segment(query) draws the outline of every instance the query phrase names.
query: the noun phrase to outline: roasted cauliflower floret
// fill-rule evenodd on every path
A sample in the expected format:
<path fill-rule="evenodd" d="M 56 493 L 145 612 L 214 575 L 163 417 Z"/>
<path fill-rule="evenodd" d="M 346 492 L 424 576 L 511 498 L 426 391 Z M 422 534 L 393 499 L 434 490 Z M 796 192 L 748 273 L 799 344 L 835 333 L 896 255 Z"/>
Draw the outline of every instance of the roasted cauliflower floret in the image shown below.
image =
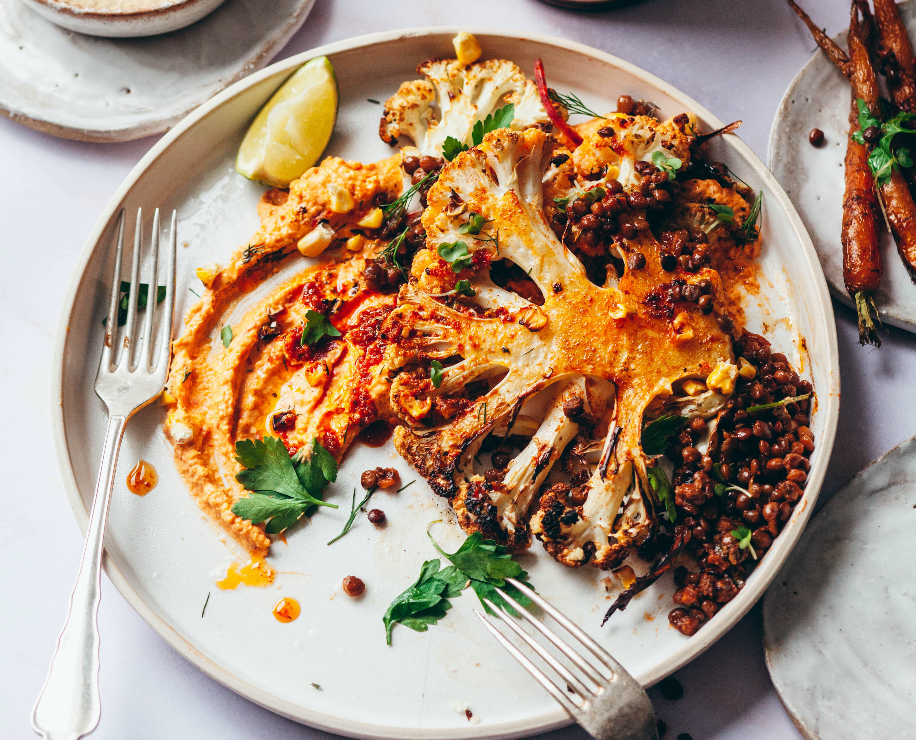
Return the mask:
<path fill-rule="evenodd" d="M 547 225 L 544 212 L 545 177 L 561 177 L 556 140 L 537 128 L 522 131 L 500 130 L 487 135 L 481 145 L 459 155 L 442 169 L 437 183 L 430 189 L 422 221 L 427 235 L 426 247 L 416 254 L 412 283 L 404 288 L 384 332 L 394 339 L 387 358 L 393 374 L 391 395 L 393 410 L 406 424 L 395 431 L 395 448 L 427 479 L 435 492 L 450 498 L 464 529 L 483 532 L 516 551 L 528 546 L 530 505 L 565 448 L 576 438 L 590 440 L 598 453 L 590 477 L 582 486 L 587 503 L 575 515 L 560 513 L 561 530 L 553 530 L 546 509 L 536 516 L 535 525 L 556 558 L 568 565 L 613 563 L 652 524 L 653 514 L 640 440 L 644 413 L 650 405 L 673 395 L 673 385 L 686 378 L 705 379 L 720 361 L 733 362 L 731 343 L 714 318 L 688 302 L 659 306 L 660 290 L 671 278 L 661 269 L 659 245 L 646 229 L 626 245 L 644 256 L 643 268 L 625 273 L 615 285 L 598 286 L 589 280 L 583 266 Z M 480 476 L 473 462 L 487 436 L 512 427 L 524 404 L 544 390 L 550 396 L 528 446 L 503 469 Z M 511 263 L 539 290 L 541 301 L 497 285 L 490 275 L 495 260 Z M 436 272 L 455 273 L 473 290 L 473 297 L 444 296 L 440 282 L 423 278 Z M 487 225 L 471 230 L 467 226 L 472 216 Z M 448 400 L 451 416 L 436 412 Z"/>
<path fill-rule="evenodd" d="M 421 155 L 440 156 L 445 139 L 450 136 L 469 145 L 474 124 L 504 105 L 511 103 L 515 106 L 511 128 L 520 130 L 537 123 L 547 123 L 549 119 L 541 103 L 535 86 L 514 63 L 504 60 L 491 60 L 465 65 L 454 59 L 432 59 L 420 65 L 416 70 L 424 79 L 402 83 L 397 93 L 386 102 L 379 130 L 380 137 L 393 146 L 402 135 L 411 140 Z"/>
<path fill-rule="evenodd" d="M 616 179 L 622 184 L 626 192 L 637 191 L 643 176 L 637 169 L 637 162 L 645 162 L 657 165 L 662 161 L 675 172 L 687 166 L 690 158 L 690 144 L 694 137 L 694 127 L 686 113 L 664 122 L 648 116 L 625 116 L 621 114 L 612 114 L 599 128 L 593 122 L 589 122 L 588 128 L 583 128 L 583 143 L 573 151 L 572 156 L 578 175 L 590 181 Z"/>

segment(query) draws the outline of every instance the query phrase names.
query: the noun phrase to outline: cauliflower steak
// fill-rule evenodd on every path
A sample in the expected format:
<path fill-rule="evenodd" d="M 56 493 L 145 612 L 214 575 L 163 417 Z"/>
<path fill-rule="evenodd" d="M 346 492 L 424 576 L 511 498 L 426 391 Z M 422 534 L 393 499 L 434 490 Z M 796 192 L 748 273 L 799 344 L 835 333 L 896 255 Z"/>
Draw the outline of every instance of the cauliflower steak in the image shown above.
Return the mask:
<path fill-rule="evenodd" d="M 582 263 L 560 240 L 547 222 L 543 195 L 555 186 L 544 180 L 570 178 L 567 154 L 547 132 L 532 127 L 524 131 L 500 130 L 487 135 L 481 145 L 463 153 L 446 165 L 428 195 L 423 220 L 427 246 L 414 257 L 412 282 L 404 288 L 385 328 L 393 379 L 389 403 L 403 424 L 395 432 L 395 447 L 428 481 L 435 492 L 449 498 L 465 531 L 478 531 L 517 552 L 529 547 L 532 532 L 542 539 L 553 557 L 570 567 L 590 561 L 602 568 L 615 567 L 655 519 L 641 439 L 644 412 L 653 400 L 671 397 L 673 384 L 688 378 L 707 379 L 716 368 L 733 364 L 731 341 L 712 316 L 688 301 L 658 304 L 657 296 L 670 282 L 660 263 L 661 250 L 643 217 L 633 238 L 615 241 L 618 250 L 641 255 L 641 269 L 629 269 L 600 286 L 590 280 Z M 505 437 L 521 426 L 522 407 L 536 396 L 549 394 L 539 423 L 527 422 L 531 442 L 497 475 L 475 473 L 474 460 L 488 436 Z M 543 496 L 533 518 L 531 509 L 553 466 L 577 437 L 572 456 L 590 463 L 577 506 L 554 488 Z M 493 277 L 500 260 L 531 280 L 536 288 L 519 292 L 500 286 Z M 456 285 L 468 283 L 473 299 L 456 298 Z M 693 278 L 715 275 L 706 269 Z"/>

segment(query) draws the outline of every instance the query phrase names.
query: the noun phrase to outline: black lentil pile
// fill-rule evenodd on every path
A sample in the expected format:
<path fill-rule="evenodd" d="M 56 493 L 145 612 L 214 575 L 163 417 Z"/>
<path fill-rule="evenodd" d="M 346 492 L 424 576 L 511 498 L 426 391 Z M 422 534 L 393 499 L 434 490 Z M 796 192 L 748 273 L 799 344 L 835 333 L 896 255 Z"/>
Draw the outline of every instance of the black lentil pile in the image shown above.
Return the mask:
<path fill-rule="evenodd" d="M 735 354 L 753 365 L 753 377 L 739 376 L 735 394 L 720 417 L 705 455 L 694 444 L 707 432 L 707 422 L 696 417 L 683 426 L 665 454 L 676 464 L 673 482 L 678 526 L 683 526 L 689 534 L 685 548 L 699 568 L 677 567 L 674 574 L 677 589 L 673 600 L 679 605 L 669 613 L 669 623 L 685 635 L 692 635 L 739 592 L 753 568 L 772 546 L 803 494 L 810 466 L 809 458 L 814 449 L 814 438 L 809 426 L 810 399 L 788 402 L 784 400 L 812 393 L 812 384 L 800 379 L 783 354 L 773 353 L 769 342 L 757 334 L 745 333 L 735 344 Z"/>

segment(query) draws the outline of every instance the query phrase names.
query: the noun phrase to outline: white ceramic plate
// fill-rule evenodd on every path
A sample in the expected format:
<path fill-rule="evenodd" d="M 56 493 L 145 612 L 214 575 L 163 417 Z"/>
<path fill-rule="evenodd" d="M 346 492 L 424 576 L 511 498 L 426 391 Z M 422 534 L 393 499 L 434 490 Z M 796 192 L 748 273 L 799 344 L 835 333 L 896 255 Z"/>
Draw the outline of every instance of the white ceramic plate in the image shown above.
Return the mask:
<path fill-rule="evenodd" d="M 377 531 L 360 518 L 348 536 L 330 548 L 323 544 L 341 529 L 345 512 L 322 513 L 275 548 L 270 560 L 280 573 L 274 588 L 220 592 L 213 584 L 238 554 L 200 513 L 172 465 L 170 448 L 161 430 L 162 411 L 152 406 L 129 425 L 109 519 L 107 571 L 122 594 L 169 643 L 213 678 L 274 711 L 305 723 L 352 736 L 400 738 L 515 737 L 563 725 L 568 719 L 482 629 L 473 615 L 477 602 L 471 594 L 460 596 L 444 621 L 422 635 L 397 627 L 392 648 L 385 645 L 381 618 L 390 601 L 417 577 L 422 560 L 436 556 L 425 534 L 428 523 L 443 516 L 445 506 L 419 481 L 398 496 L 376 494 L 390 524 Z M 375 133 L 381 108 L 366 99 L 385 100 L 426 58 L 449 55 L 455 28 L 385 33 L 336 43 L 279 63 L 217 96 L 169 132 L 141 161 L 112 199 L 88 241 L 71 285 L 57 347 L 55 384 L 57 449 L 71 501 L 80 523 L 85 524 L 105 422 L 104 409 L 91 390 L 100 347 L 112 232 L 118 210 L 157 206 L 179 211 L 179 313 L 193 304 L 194 269 L 203 263 L 223 260 L 257 228 L 255 205 L 263 189 L 233 172 L 235 151 L 252 116 L 291 71 L 313 56 L 328 54 L 337 72 L 341 95 L 339 120 L 327 152 L 369 162 L 391 154 Z M 764 190 L 761 296 L 746 307 L 751 327 L 765 330 L 818 389 L 818 409 L 812 422 L 818 443 L 804 500 L 744 591 L 695 636 L 688 639 L 667 625 L 672 583 L 663 580 L 600 630 L 601 617 L 611 602 L 595 569 L 570 570 L 557 565 L 536 543 L 522 561 L 537 588 L 610 649 L 644 685 L 652 684 L 698 655 L 735 623 L 758 599 L 801 533 L 821 484 L 834 439 L 839 403 L 839 380 L 834 321 L 824 280 L 804 228 L 777 182 L 746 145 L 733 135 L 717 142 L 714 153 L 754 188 Z M 530 72 L 535 57 L 542 57 L 553 86 L 578 93 L 591 106 L 608 108 L 622 92 L 654 101 L 665 116 L 690 109 L 708 130 L 722 125 L 710 113 L 660 80 L 610 55 L 559 39 L 475 29 L 486 55 L 510 58 Z M 346 507 L 361 470 L 380 464 L 397 466 L 405 482 L 418 478 L 388 447 L 378 450 L 356 447 L 343 463 L 335 500 Z M 158 488 L 143 499 L 127 493 L 123 478 L 139 457 L 152 462 L 162 475 Z M 276 623 L 270 610 L 281 594 L 298 598 L 304 610 L 297 622 Z M 367 594 L 356 602 L 340 593 L 341 578 L 352 573 L 367 582 Z M 455 525 L 438 525 L 436 534 L 451 548 L 464 538 Z M 473 725 L 449 707 L 455 701 L 466 702 L 481 723 Z M 200 611 L 209 592 L 205 619 Z"/>
<path fill-rule="evenodd" d="M 916 557 L 912 545 L 916 500 L 916 440 L 914 436 L 866 467 L 829 500 L 817 515 L 764 600 L 764 642 L 768 669 L 783 703 L 802 733 L 810 740 L 858 740 L 862 738 L 912 738 L 916 711 L 916 678 L 912 669 L 916 656 L 916 627 L 912 618 L 916 577 Z"/>
<path fill-rule="evenodd" d="M 772 171 L 796 207 L 811 237 L 833 295 L 848 306 L 854 305 L 844 286 L 842 270 L 842 250 L 840 240 L 844 186 L 843 164 L 849 127 L 850 86 L 848 82 L 819 49 L 790 84 L 778 109 L 770 135 L 768 159 Z M 897 253 L 893 240 L 886 228 L 882 228 L 880 242 L 884 270 L 881 284 L 874 297 L 882 321 L 912 331 L 916 331 L 916 286 L 910 278 Z M 916 2 L 911 1 L 900 3 L 900 13 L 911 35 L 916 34 Z M 825 143 L 820 149 L 809 145 L 808 134 L 814 126 L 825 132 Z M 845 31 L 834 38 L 845 49 Z"/>
<path fill-rule="evenodd" d="M 301 26 L 316 0 L 229 0 L 193 26 L 164 35 L 147 38 L 123 39 L 90 37 L 58 27 L 18 0 L 0 0 L 0 113 L 24 125 L 58 137 L 88 141 L 124 141 L 162 133 L 216 93 L 267 64 Z"/>

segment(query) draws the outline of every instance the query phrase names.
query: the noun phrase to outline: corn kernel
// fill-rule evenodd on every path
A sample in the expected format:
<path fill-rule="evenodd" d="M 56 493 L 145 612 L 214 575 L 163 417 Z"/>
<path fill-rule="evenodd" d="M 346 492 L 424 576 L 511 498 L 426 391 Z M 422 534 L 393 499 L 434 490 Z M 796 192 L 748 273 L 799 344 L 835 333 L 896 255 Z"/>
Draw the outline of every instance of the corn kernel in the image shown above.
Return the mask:
<path fill-rule="evenodd" d="M 375 229 L 380 227 L 383 219 L 383 212 L 381 208 L 375 208 L 368 213 L 358 222 L 358 226 L 362 228 Z"/>
<path fill-rule="evenodd" d="M 220 266 L 214 262 L 210 262 L 196 269 L 196 274 L 206 288 L 210 289 L 220 271 Z"/>
<path fill-rule="evenodd" d="M 682 390 L 690 397 L 696 396 L 707 390 L 707 385 L 697 380 L 689 379 L 682 382 Z"/>
<path fill-rule="evenodd" d="M 308 257 L 315 257 L 321 254 L 330 244 L 333 238 L 334 234 L 333 230 L 326 224 L 321 224 L 299 240 L 297 247 L 302 255 Z"/>
<path fill-rule="evenodd" d="M 757 371 L 755 367 L 742 356 L 739 360 L 739 368 L 738 372 L 740 376 L 751 381 L 756 377 Z"/>
<path fill-rule="evenodd" d="M 736 365 L 728 362 L 720 361 L 707 378 L 707 385 L 709 389 L 720 393 L 724 395 L 729 395 L 733 393 L 735 388 L 735 381 L 738 375 L 738 369 Z"/>
<path fill-rule="evenodd" d="M 467 32 L 460 32 L 452 39 L 457 59 L 461 64 L 466 65 L 472 64 L 480 58 L 482 51 L 480 44 L 476 38 L 471 34 Z"/>
<path fill-rule="evenodd" d="M 176 401 L 175 397 L 169 392 L 168 388 L 166 388 L 161 392 L 160 400 L 163 405 L 173 405 Z"/>
<path fill-rule="evenodd" d="M 348 190 L 336 184 L 332 184 L 328 190 L 330 201 L 330 208 L 333 212 L 338 214 L 347 213 L 353 209 L 355 204 Z"/>
<path fill-rule="evenodd" d="M 345 244 L 347 250 L 351 251 L 356 252 L 361 250 L 365 241 L 364 237 L 358 234 L 354 235 L 347 240 Z"/>

